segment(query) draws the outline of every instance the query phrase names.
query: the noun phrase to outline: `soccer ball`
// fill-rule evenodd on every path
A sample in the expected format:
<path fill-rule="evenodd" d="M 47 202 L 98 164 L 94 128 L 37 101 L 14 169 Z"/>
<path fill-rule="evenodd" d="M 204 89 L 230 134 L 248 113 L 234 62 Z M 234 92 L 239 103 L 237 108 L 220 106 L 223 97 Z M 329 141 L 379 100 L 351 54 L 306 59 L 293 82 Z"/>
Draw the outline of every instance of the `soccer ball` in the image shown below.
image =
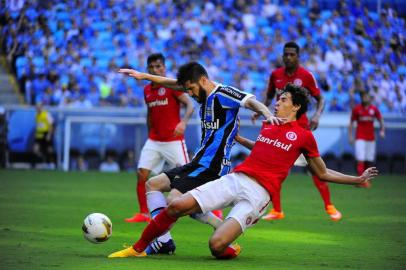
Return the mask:
<path fill-rule="evenodd" d="M 82 227 L 84 238 L 93 243 L 98 244 L 107 241 L 111 237 L 112 233 L 112 224 L 110 220 L 106 215 L 99 213 L 92 213 L 87 216 L 84 220 Z"/>

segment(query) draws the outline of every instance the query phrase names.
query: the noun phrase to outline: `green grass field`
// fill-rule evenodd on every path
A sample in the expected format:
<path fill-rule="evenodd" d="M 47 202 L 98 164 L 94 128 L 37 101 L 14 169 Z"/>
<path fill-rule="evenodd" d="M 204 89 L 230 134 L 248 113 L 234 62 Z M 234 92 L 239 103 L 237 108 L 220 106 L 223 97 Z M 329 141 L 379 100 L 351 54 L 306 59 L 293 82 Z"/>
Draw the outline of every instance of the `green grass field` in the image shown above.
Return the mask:
<path fill-rule="evenodd" d="M 243 248 L 241 255 L 233 261 L 217 261 L 211 257 L 207 243 L 212 229 L 187 217 L 180 220 L 171 231 L 178 245 L 175 256 L 153 256 L 145 258 L 107 259 L 107 254 L 122 248 L 124 243 L 131 244 L 139 235 L 145 224 L 128 224 L 122 221 L 136 210 L 135 189 L 135 176 L 131 174 L 70 173 L 43 171 L 14 171 L 0 170 L 0 269 L 7 269 L 161 269 L 165 270 L 174 269 L 335 269 L 406 269 L 406 176 L 382 176 L 375 181 L 372 189 L 367 190 L 341 185 L 330 185 L 334 203 L 343 213 L 343 221 L 333 223 L 324 212 L 321 200 L 309 177 L 302 175 L 290 175 L 284 186 L 282 200 L 286 216 L 285 220 L 274 222 L 260 222 L 244 234 L 238 242 Z M 81 228 L 84 217 L 91 212 L 101 212 L 109 216 L 113 223 L 113 236 L 109 241 L 98 245 L 92 244 L 83 239 Z"/>

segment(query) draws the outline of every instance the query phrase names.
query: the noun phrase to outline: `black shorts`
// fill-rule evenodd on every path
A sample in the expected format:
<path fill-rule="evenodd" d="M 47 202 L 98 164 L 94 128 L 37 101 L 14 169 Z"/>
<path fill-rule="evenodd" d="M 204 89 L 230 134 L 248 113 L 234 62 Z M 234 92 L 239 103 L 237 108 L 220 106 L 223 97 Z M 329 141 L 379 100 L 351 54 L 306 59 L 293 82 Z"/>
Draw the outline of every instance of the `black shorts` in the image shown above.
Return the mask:
<path fill-rule="evenodd" d="M 164 172 L 170 180 L 170 185 L 171 189 L 176 189 L 183 193 L 184 193 L 213 180 L 220 178 L 220 176 L 209 169 L 195 163 L 189 163 L 183 166 L 174 168 L 170 170 Z"/>

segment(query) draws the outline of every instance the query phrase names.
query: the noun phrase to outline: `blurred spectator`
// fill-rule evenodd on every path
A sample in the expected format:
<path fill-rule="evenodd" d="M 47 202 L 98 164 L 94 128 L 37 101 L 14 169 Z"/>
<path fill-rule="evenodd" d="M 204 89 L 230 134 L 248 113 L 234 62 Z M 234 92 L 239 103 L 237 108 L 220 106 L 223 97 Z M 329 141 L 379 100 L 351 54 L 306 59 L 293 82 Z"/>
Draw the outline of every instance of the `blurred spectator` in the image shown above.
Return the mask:
<path fill-rule="evenodd" d="M 136 170 L 137 165 L 135 161 L 135 157 L 134 152 L 135 151 L 130 150 L 126 151 L 121 163 L 122 170 L 129 172 L 135 172 Z"/>
<path fill-rule="evenodd" d="M 54 126 L 53 128 L 54 121 L 52 115 L 46 110 L 44 108 L 42 104 L 38 103 L 36 106 L 36 110 L 37 110 L 35 119 L 36 119 L 35 139 L 33 147 L 33 151 L 34 157 L 32 163 L 33 167 L 35 168 L 37 162 L 46 163 L 47 169 L 55 169 L 55 165 L 53 144 L 53 140 Z"/>
<path fill-rule="evenodd" d="M 111 155 L 107 155 L 106 160 L 101 163 L 99 169 L 102 172 L 119 172 L 120 170 L 119 164 L 115 161 L 113 156 Z"/>
<path fill-rule="evenodd" d="M 336 80 L 347 71 L 349 80 L 359 77 L 365 80 L 377 70 L 389 73 L 392 81 L 396 83 L 398 76 L 406 70 L 405 41 L 404 33 L 405 21 L 390 4 L 385 4 L 380 15 L 369 9 L 358 0 L 349 5 L 347 1 L 338 1 L 337 10 L 322 10 L 318 1 L 277 1 L 268 0 L 258 1 L 207 1 L 203 3 L 161 1 L 158 8 L 157 2 L 137 1 L 133 4 L 123 1 L 100 1 L 79 1 L 57 2 L 16 0 L 6 2 L 5 8 L 0 9 L 0 45 L 16 75 L 22 92 L 26 95 L 27 103 L 34 104 L 37 99 L 49 104 L 47 88 L 52 87 L 52 99 L 50 103 L 57 106 L 69 106 L 80 99 L 80 94 L 84 93 L 93 106 L 142 106 L 142 102 L 132 102 L 133 97 L 128 96 L 127 88 L 142 90 L 143 84 L 119 79 L 115 71 L 119 67 L 128 67 L 143 70 L 143 59 L 148 55 L 157 51 L 164 51 L 168 56 L 168 68 L 176 71 L 175 63 L 183 63 L 192 60 L 204 61 L 211 76 L 216 79 L 221 71 L 225 73 L 221 82 L 226 83 L 232 80 L 236 85 L 245 84 L 247 80 L 265 77 L 268 70 L 273 69 L 280 64 L 281 44 L 294 39 L 302 48 L 302 61 L 308 63 L 308 68 L 316 73 L 326 72 L 327 80 Z M 61 98 L 62 87 L 66 85 L 70 95 Z M 374 76 L 372 84 L 379 84 L 381 78 Z M 247 73 L 257 67 L 257 77 Z M 345 93 L 352 88 L 342 84 Z M 336 88 L 332 87 L 332 98 L 336 93 Z M 396 110 L 394 106 L 389 106 L 389 110 Z M 382 106 L 391 99 L 377 105 Z M 349 111 L 345 104 L 339 104 Z M 59 86 L 54 85 L 59 79 Z"/>
<path fill-rule="evenodd" d="M 85 159 L 83 155 L 78 155 L 78 157 L 74 160 L 73 161 L 72 166 L 72 170 L 77 171 L 81 171 L 83 172 L 88 171 L 89 167 L 88 168 L 88 163 Z"/>

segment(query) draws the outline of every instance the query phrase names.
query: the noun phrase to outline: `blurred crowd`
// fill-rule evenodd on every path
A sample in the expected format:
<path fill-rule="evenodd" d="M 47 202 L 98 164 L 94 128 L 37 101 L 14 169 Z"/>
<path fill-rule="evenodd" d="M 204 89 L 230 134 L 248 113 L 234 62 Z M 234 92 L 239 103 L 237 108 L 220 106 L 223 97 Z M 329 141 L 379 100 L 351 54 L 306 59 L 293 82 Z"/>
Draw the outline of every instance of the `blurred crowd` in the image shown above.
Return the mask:
<path fill-rule="evenodd" d="M 363 6 L 360 1 L 341 1 L 335 10 L 322 10 L 316 1 L 309 7 L 306 1 L 280 1 L 277 6 L 272 0 L 174 1 L 170 0 L 152 1 L 73 0 L 62 3 L 58 1 L 16 0 L 0 9 L 1 21 L 1 44 L 18 79 L 27 103 L 34 104 L 38 102 L 54 106 L 85 108 L 100 106 L 113 106 L 132 107 L 143 106 L 143 83 L 116 74 L 118 67 L 129 67 L 144 71 L 147 57 L 152 52 L 162 52 L 167 58 L 168 76 L 175 76 L 177 66 L 193 59 L 201 62 L 214 80 L 239 87 L 260 97 L 265 89 L 269 75 L 273 69 L 281 65 L 282 48 L 285 42 L 295 40 L 302 48 L 300 57 L 302 65 L 313 72 L 326 99 L 326 111 L 349 111 L 357 100 L 357 91 L 369 91 L 382 112 L 406 113 L 406 63 L 405 22 L 391 6 L 385 6 L 379 14 Z"/>

